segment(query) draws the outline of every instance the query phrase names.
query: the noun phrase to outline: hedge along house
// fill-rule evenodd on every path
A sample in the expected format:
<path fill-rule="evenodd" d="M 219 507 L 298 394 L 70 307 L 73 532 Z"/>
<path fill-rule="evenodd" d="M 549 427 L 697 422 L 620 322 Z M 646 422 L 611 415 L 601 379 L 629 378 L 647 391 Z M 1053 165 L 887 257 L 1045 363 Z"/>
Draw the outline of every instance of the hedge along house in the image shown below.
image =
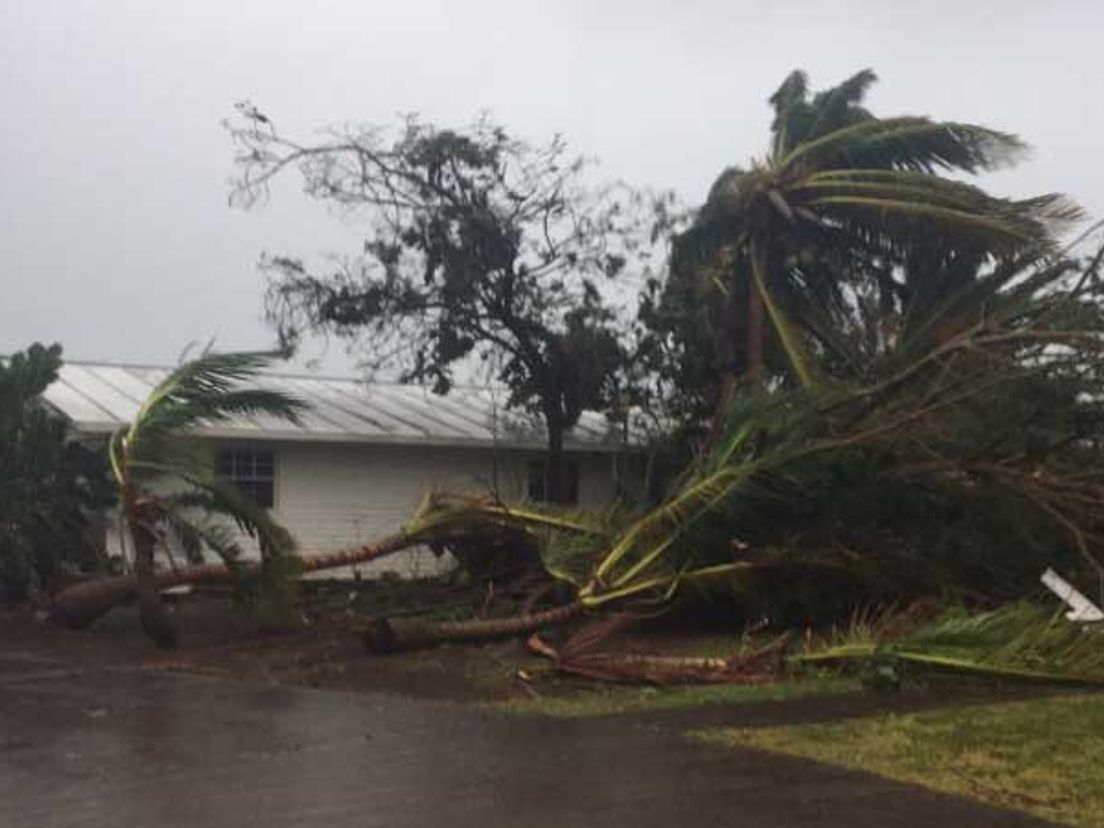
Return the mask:
<path fill-rule="evenodd" d="M 298 424 L 258 417 L 240 417 L 193 431 L 194 437 L 210 444 L 219 472 L 274 512 L 296 539 L 302 552 L 337 550 L 364 544 L 399 530 L 430 489 L 496 495 L 505 501 L 542 500 L 546 490 L 545 433 L 540 421 L 521 412 L 503 410 L 505 391 L 464 385 L 441 397 L 416 386 L 267 372 L 258 384 L 297 396 L 309 406 Z M 76 439 L 105 438 L 131 421 L 143 401 L 171 368 L 101 363 L 67 362 L 44 395 L 46 402 L 69 420 Z M 565 442 L 576 501 L 583 506 L 602 506 L 612 501 L 622 441 L 603 416 L 587 411 Z M 418 550 L 362 568 L 364 574 L 390 570 L 405 575 L 430 574 L 442 565 L 428 550 Z M 108 529 L 106 543 L 108 554 L 123 554 L 118 528 Z"/>

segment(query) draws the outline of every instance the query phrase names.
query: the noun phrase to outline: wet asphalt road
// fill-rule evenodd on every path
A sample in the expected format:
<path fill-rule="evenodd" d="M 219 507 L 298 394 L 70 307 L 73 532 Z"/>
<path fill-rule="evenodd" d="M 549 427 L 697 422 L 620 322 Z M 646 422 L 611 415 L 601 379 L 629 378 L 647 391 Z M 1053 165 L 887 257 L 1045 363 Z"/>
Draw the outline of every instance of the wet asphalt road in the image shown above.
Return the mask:
<path fill-rule="evenodd" d="M 437 827 L 649 826 L 848 826 L 1035 827 L 1044 823 L 1019 815 L 812 763 L 750 751 L 718 749 L 683 739 L 678 728 L 629 719 L 610 721 L 519 719 L 460 706 L 377 695 L 357 695 L 107 667 L 74 669 L 40 654 L 0 654 L 0 826 L 7 828 L 158 826 L 327 826 Z M 733 709 L 731 725 L 739 725 L 739 710 Z"/>

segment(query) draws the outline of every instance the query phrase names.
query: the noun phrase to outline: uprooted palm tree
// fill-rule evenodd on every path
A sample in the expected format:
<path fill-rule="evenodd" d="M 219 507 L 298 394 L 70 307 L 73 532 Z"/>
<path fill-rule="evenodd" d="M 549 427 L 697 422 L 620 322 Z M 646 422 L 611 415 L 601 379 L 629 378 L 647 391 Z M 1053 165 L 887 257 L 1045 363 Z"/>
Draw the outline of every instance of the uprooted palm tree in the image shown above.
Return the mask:
<path fill-rule="evenodd" d="M 375 561 L 422 544 L 435 548 L 449 548 L 469 571 L 477 570 L 487 555 L 506 555 L 512 558 L 533 558 L 543 536 L 550 532 L 568 536 L 596 536 L 600 531 L 590 524 L 551 514 L 545 514 L 525 507 L 509 506 L 491 498 L 430 492 L 408 522 L 396 532 L 363 545 L 334 551 L 312 552 L 302 551 L 294 567 L 300 575 Z M 53 596 L 51 618 L 56 622 L 75 629 L 83 628 L 114 607 L 130 599 L 137 593 L 138 583 L 134 575 L 126 574 L 78 583 Z M 234 560 L 228 563 L 202 563 L 156 572 L 155 581 L 158 590 L 184 585 L 233 583 L 264 565 L 252 560 Z"/>
<path fill-rule="evenodd" d="M 811 383 L 817 370 L 830 369 L 839 317 L 848 315 L 856 291 L 875 293 L 882 307 L 908 306 L 929 296 L 928 287 L 939 273 L 972 272 L 985 260 L 1000 259 L 1047 244 L 1054 228 L 1079 217 L 1079 210 L 1056 194 L 1021 200 L 1001 199 L 945 174 L 984 172 L 1014 161 L 1026 148 L 1017 137 L 980 126 L 912 116 L 877 118 L 862 106 L 863 96 L 877 77 L 868 69 L 810 98 L 805 73 L 793 72 L 770 99 L 775 112 L 770 153 L 747 168 L 731 167 L 718 176 L 692 227 L 675 240 L 671 289 L 696 290 L 684 283 L 717 287 L 729 294 L 729 311 L 740 318 L 727 320 L 726 330 L 743 332 L 742 359 L 738 343 L 729 343 L 729 368 L 757 378 L 763 375 L 766 343 L 778 342 L 787 364 L 776 366 L 803 384 Z M 768 340 L 766 316 L 776 336 Z"/>
<path fill-rule="evenodd" d="M 173 646 L 178 635 L 161 599 L 155 566 L 156 549 L 177 542 L 192 559 L 206 549 L 233 563 L 243 554 L 243 535 L 254 539 L 265 564 L 293 553 L 294 545 L 290 534 L 262 507 L 233 484 L 216 476 L 212 454 L 189 437 L 189 429 L 241 415 L 261 414 L 296 421 L 305 404 L 281 392 L 248 386 L 277 355 L 270 353 L 217 353 L 206 351 L 171 372 L 141 405 L 132 423 L 112 436 L 109 448 L 112 469 L 119 490 L 122 536 L 131 542 L 142 629 L 159 646 Z"/>

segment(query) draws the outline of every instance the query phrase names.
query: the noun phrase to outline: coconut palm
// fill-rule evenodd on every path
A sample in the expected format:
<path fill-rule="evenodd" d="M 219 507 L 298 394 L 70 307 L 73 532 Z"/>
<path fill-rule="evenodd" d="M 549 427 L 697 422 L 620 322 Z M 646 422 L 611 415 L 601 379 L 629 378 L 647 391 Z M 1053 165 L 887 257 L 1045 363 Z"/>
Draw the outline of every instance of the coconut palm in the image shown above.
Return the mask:
<path fill-rule="evenodd" d="M 1026 150 L 1018 137 L 979 126 L 912 116 L 876 118 L 860 104 L 876 76 L 866 69 L 833 88 L 810 97 L 805 73 L 793 72 L 769 100 L 775 110 L 770 153 L 747 168 L 731 167 L 719 175 L 692 227 L 675 240 L 672 273 L 677 278 L 701 280 L 728 291 L 742 318 L 736 322 L 747 339 L 743 362 L 748 376 L 762 376 L 768 316 L 792 373 L 803 385 L 813 381 L 815 370 L 807 344 L 810 337 L 821 353 L 832 346 L 828 320 L 846 311 L 858 285 L 871 285 L 884 303 L 907 303 L 919 293 L 909 281 L 949 267 L 971 274 L 981 262 L 1048 244 L 1056 228 L 1080 216 L 1077 208 L 1055 193 L 1025 200 L 1000 199 L 945 174 L 984 172 L 1014 161 Z"/>
<path fill-rule="evenodd" d="M 288 532 L 263 508 L 231 483 L 216 476 L 212 454 L 189 436 L 189 429 L 241 415 L 261 414 L 296 421 L 306 404 L 283 393 L 247 385 L 277 354 L 253 352 L 215 353 L 208 350 L 172 371 L 153 391 L 141 406 L 132 423 L 113 435 L 108 449 L 119 496 L 123 534 L 132 544 L 142 627 L 158 646 L 173 646 L 177 634 L 160 598 L 154 563 L 156 549 L 174 541 L 194 559 L 206 548 L 231 563 L 241 556 L 243 535 L 255 540 L 265 561 L 292 553 L 294 545 Z"/>

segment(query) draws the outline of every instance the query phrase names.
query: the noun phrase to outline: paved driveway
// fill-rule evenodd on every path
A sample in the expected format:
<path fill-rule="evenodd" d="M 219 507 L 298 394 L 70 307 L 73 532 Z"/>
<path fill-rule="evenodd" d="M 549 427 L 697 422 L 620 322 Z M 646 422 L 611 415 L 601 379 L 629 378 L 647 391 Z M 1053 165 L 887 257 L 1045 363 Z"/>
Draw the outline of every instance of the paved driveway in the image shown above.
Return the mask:
<path fill-rule="evenodd" d="M 849 826 L 996 827 L 1043 825 L 1036 820 L 866 776 L 753 751 L 721 749 L 689 742 L 676 727 L 631 719 L 608 721 L 520 719 L 458 706 L 379 695 L 357 695 L 98 666 L 70 670 L 65 662 L 34 654 L 0 654 L 0 823 L 4 828 L 208 826 L 444 827 L 648 826 Z"/>

